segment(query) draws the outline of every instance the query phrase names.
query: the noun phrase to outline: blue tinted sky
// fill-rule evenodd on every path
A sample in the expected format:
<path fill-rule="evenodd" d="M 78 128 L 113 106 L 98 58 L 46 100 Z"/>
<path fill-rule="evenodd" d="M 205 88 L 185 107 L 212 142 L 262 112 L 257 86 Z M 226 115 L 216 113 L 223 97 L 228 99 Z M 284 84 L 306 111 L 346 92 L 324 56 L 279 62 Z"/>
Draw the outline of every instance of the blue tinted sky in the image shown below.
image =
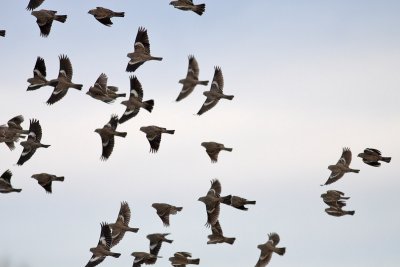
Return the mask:
<path fill-rule="evenodd" d="M 25 117 L 24 128 L 28 127 L 30 118 L 39 118 L 43 129 L 42 142 L 53 146 L 40 150 L 22 166 L 15 166 L 22 150 L 20 145 L 12 152 L 2 143 L 0 147 L 0 172 L 10 169 L 14 173 L 13 186 L 24 189 L 21 194 L 0 195 L 1 226 L 0 267 L 85 266 L 91 255 L 89 248 L 97 244 L 101 221 L 113 222 L 116 218 L 121 201 L 128 201 L 132 211 L 131 225 L 141 229 L 137 234 L 128 233 L 112 251 L 123 253 L 119 259 L 107 258 L 100 266 L 131 266 L 131 251 L 148 251 L 147 233 L 169 232 L 175 243 L 162 245 L 158 266 L 169 266 L 168 258 L 176 251 L 189 251 L 201 259 L 201 266 L 224 266 L 239 267 L 255 265 L 259 255 L 257 245 L 266 242 L 268 232 L 277 231 L 288 251 L 284 257 L 274 255 L 270 266 L 291 266 L 396 267 L 400 261 L 398 250 L 400 216 L 398 211 L 400 158 L 399 126 L 400 6 L 399 1 L 208 1 L 203 17 L 173 9 L 166 1 L 75 1 L 47 0 L 40 8 L 56 10 L 69 16 L 65 24 L 55 22 L 48 38 L 41 38 L 34 17 L 25 9 L 28 0 L 8 2 L 0 11 L 0 29 L 7 29 L 7 37 L 0 39 L 1 123 L 20 113 Z M 139 25 L 148 28 L 152 55 L 164 57 L 163 62 L 147 62 L 135 72 L 143 86 L 144 99 L 155 99 L 154 112 L 140 111 L 137 117 L 119 126 L 119 130 L 128 132 L 126 139 L 117 139 L 113 154 L 107 162 L 100 161 L 101 141 L 94 129 L 102 127 L 113 113 L 121 115 L 125 108 L 117 102 L 108 106 L 84 94 L 102 72 L 108 75 L 110 84 L 128 93 L 129 75 L 125 70 Z M 226 206 L 221 207 L 220 220 L 225 236 L 237 238 L 234 245 L 206 245 L 209 229 L 205 228 L 206 216 L 204 205 L 196 199 L 206 193 L 213 178 L 221 180 L 223 194 L 234 194 L 258 201 L 246 213 Z M 235 95 L 233 101 L 222 101 L 212 110 L 199 117 L 195 115 L 205 99 L 201 92 L 207 87 L 197 87 L 191 96 L 179 103 L 174 102 L 181 88 L 177 82 L 186 75 L 188 54 L 195 54 L 200 66 L 200 79 L 212 80 L 214 66 L 221 66 L 225 80 L 225 93 Z M 48 78 L 57 76 L 59 54 L 68 54 L 74 69 L 73 82 L 85 84 L 82 92 L 71 89 L 64 99 L 49 108 L 45 103 L 51 93 L 51 87 L 28 93 L 26 79 L 31 77 L 37 55 L 45 58 Z M 354 156 L 351 166 L 361 170 L 359 174 L 348 174 L 331 186 L 321 187 L 329 175 L 328 165 L 336 163 L 344 146 L 350 147 L 355 155 L 367 147 L 377 148 L 394 160 L 378 168 L 370 167 Z M 351 197 L 346 208 L 357 212 L 353 217 L 334 218 L 326 215 L 320 194 L 329 189 L 341 190 Z M 149 144 L 139 127 L 153 124 L 177 130 L 174 136 L 164 136 L 158 154 L 149 154 Z M 113 19 L 114 25 L 108 29 L 86 12 L 97 5 L 126 12 L 126 17 Z M 183 211 L 171 218 L 171 228 L 164 228 L 151 205 L 155 201 L 183 206 Z M 65 183 L 53 183 L 53 195 L 46 194 L 30 176 L 41 171 L 65 176 Z M 218 164 L 211 164 L 200 142 L 212 140 L 234 148 L 232 153 L 221 153 Z"/>

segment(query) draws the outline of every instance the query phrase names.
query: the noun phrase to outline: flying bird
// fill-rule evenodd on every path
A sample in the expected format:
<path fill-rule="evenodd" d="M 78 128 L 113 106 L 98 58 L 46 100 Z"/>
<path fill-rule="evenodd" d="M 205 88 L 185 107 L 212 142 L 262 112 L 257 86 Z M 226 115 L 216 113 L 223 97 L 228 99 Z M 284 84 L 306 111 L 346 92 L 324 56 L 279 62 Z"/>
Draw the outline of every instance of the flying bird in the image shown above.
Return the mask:
<path fill-rule="evenodd" d="M 30 11 L 35 9 L 41 5 L 45 0 L 30 0 L 27 7 L 26 6 L 26 10 L 29 10 Z"/>
<path fill-rule="evenodd" d="M 39 174 L 35 174 L 31 176 L 31 178 L 36 179 L 39 185 L 43 187 L 47 193 L 52 193 L 52 182 L 54 181 L 58 181 L 62 182 L 64 181 L 64 177 L 62 176 L 58 176 L 50 174 L 45 173 L 41 173 Z"/>
<path fill-rule="evenodd" d="M 90 250 L 93 254 L 91 258 L 85 267 L 93 267 L 97 265 L 103 261 L 107 256 L 111 256 L 116 258 L 120 257 L 121 254 L 112 252 L 110 250 L 112 243 L 111 229 L 110 228 L 108 224 L 102 222 L 101 227 L 101 232 L 99 240 L 98 245 L 95 247 L 90 248 Z"/>
<path fill-rule="evenodd" d="M 170 225 L 169 218 L 170 215 L 174 215 L 181 211 L 184 208 L 180 207 L 177 207 L 169 204 L 163 203 L 154 203 L 153 202 L 152 207 L 156 209 L 157 215 L 159 216 L 163 223 L 166 227 Z"/>
<path fill-rule="evenodd" d="M 172 266 L 179 267 L 184 267 L 189 264 L 197 265 L 200 263 L 200 259 L 188 259 L 192 257 L 191 253 L 187 252 L 176 252 L 173 257 L 170 257 L 169 260 L 170 261 Z"/>
<path fill-rule="evenodd" d="M 59 74 L 57 79 L 50 80 L 48 83 L 49 85 L 54 87 L 52 94 L 48 100 L 47 99 L 47 104 L 51 105 L 57 102 L 63 98 L 67 93 L 69 88 L 73 88 L 81 91 L 83 84 L 75 84 L 72 82 L 73 70 L 72 65 L 68 56 L 64 55 L 59 55 Z"/>
<path fill-rule="evenodd" d="M 363 162 L 371 166 L 378 167 L 382 164 L 378 161 L 383 161 L 387 163 L 390 163 L 391 159 L 391 157 L 385 157 L 381 156 L 381 152 L 379 150 L 371 148 L 366 148 L 363 153 L 360 153 L 359 152 L 358 157 L 362 158 Z"/>
<path fill-rule="evenodd" d="M 6 170 L 0 177 L 0 193 L 20 192 L 23 190 L 21 189 L 16 189 L 12 187 L 11 182 L 12 173 L 10 170 Z"/>
<path fill-rule="evenodd" d="M 6 30 L 0 30 L 0 36 L 5 37 L 6 33 Z"/>
<path fill-rule="evenodd" d="M 109 122 L 101 128 L 96 129 L 95 132 L 99 134 L 101 138 L 102 144 L 102 151 L 101 160 L 107 160 L 110 156 L 113 150 L 114 146 L 114 136 L 117 136 L 125 138 L 127 134 L 126 132 L 120 132 L 116 131 L 118 124 L 118 116 L 114 114 L 113 114 Z"/>
<path fill-rule="evenodd" d="M 44 86 L 48 85 L 48 82 L 46 78 L 46 68 L 44 59 L 40 57 L 37 57 L 33 72 L 33 77 L 28 79 L 27 82 L 31 83 L 30 84 L 27 89 L 27 91 L 36 90 Z"/>
<path fill-rule="evenodd" d="M 22 154 L 21 155 L 17 163 L 17 165 L 22 165 L 31 158 L 38 148 L 45 147 L 43 148 L 47 148 L 51 145 L 45 145 L 40 143 L 42 136 L 42 131 L 41 126 L 38 120 L 34 119 L 31 119 L 30 122 L 29 132 L 28 137 L 26 141 L 22 141 L 20 144 L 23 148 Z"/>
<path fill-rule="evenodd" d="M 140 131 L 146 133 L 146 137 L 148 140 L 150 144 L 150 152 L 155 154 L 158 150 L 160 146 L 161 139 L 161 135 L 164 133 L 170 134 L 174 134 L 175 130 L 167 130 L 166 128 L 155 126 L 144 126 L 140 128 Z"/>
<path fill-rule="evenodd" d="M 134 252 L 130 255 L 134 257 L 133 267 L 139 267 L 143 264 L 147 264 L 146 265 L 150 264 L 154 264 L 154 261 L 155 263 L 158 257 L 159 259 L 159 257 L 146 252 Z"/>
<path fill-rule="evenodd" d="M 122 239 L 127 231 L 137 233 L 139 229 L 140 228 L 133 228 L 129 227 L 130 218 L 131 216 L 131 212 L 129 206 L 127 202 L 121 202 L 121 205 L 119 213 L 116 222 L 112 224 L 109 224 L 110 227 L 112 232 L 112 242 L 111 247 L 112 247 L 118 244 Z"/>
<path fill-rule="evenodd" d="M 223 150 L 227 151 L 232 152 L 233 149 L 231 148 L 226 148 L 223 144 L 215 142 L 202 142 L 201 145 L 202 146 L 206 149 L 206 151 L 210 158 L 212 163 L 216 163 L 218 160 L 218 156 L 220 151 Z"/>
<path fill-rule="evenodd" d="M 8 146 L 10 150 L 14 150 L 15 149 L 15 145 L 14 143 L 19 141 L 20 138 L 25 138 L 28 133 L 29 135 L 29 130 L 23 130 L 22 126 L 21 125 L 25 118 L 21 115 L 19 115 L 14 117 L 7 122 L 7 125 L 0 125 L 0 143 L 3 142 Z"/>
<path fill-rule="evenodd" d="M 168 233 L 153 233 L 155 234 L 151 234 L 147 235 L 147 239 L 149 239 L 150 243 L 150 254 L 157 256 L 159 252 L 163 242 L 172 243 L 173 241 L 174 240 L 167 239 L 166 236 L 170 234 Z M 155 263 L 157 258 L 154 258 L 154 260 L 153 264 Z M 151 261 L 150 259 L 149 263 Z"/>
<path fill-rule="evenodd" d="M 106 103 L 110 103 L 114 102 L 116 98 L 120 97 L 124 97 L 127 95 L 124 93 L 118 94 L 118 87 L 112 86 L 108 86 L 107 84 L 108 78 L 106 74 L 102 73 L 98 78 L 95 83 L 94 86 L 91 86 L 86 94 L 90 96 L 95 99 L 99 100 Z"/>
<path fill-rule="evenodd" d="M 237 209 L 244 210 L 248 210 L 248 208 L 244 206 L 247 205 L 255 205 L 256 203 L 256 201 L 250 201 L 244 198 L 237 196 L 227 195 L 229 196 L 223 197 L 221 199 L 221 203 L 232 206 L 233 207 Z"/>
<path fill-rule="evenodd" d="M 43 37 L 47 37 L 50 33 L 53 21 L 55 20 L 60 22 L 63 23 L 67 20 L 67 15 L 56 15 L 57 11 L 49 10 L 42 9 L 42 10 L 37 11 L 33 11 L 32 10 L 31 15 L 35 16 L 37 20 L 36 21 L 40 29 L 41 34 L 39 34 Z"/>
<path fill-rule="evenodd" d="M 218 220 L 219 215 L 220 211 L 220 204 L 221 200 L 220 196 L 221 192 L 221 185 L 218 179 L 214 179 L 212 180 L 211 181 L 211 186 L 206 196 L 201 197 L 197 200 L 204 203 L 206 207 L 207 215 L 207 221 L 206 226 L 214 226 Z"/>
<path fill-rule="evenodd" d="M 136 37 L 134 47 L 134 52 L 130 53 L 127 54 L 127 57 L 131 59 L 128 63 L 126 70 L 128 72 L 133 72 L 140 66 L 145 62 L 151 60 L 156 60 L 161 61 L 163 57 L 155 57 L 151 56 L 150 51 L 150 45 L 148 37 L 147 31 L 144 27 L 139 27 Z"/>
<path fill-rule="evenodd" d="M 143 101 L 143 91 L 141 83 L 139 81 L 136 76 L 131 76 L 130 79 L 130 94 L 129 99 L 121 102 L 121 104 L 126 106 L 126 109 L 124 113 L 119 120 L 120 125 L 121 124 L 134 117 L 138 114 L 140 108 L 146 109 L 150 114 L 152 110 L 154 105 L 154 101 L 153 99 L 145 101 Z"/>
<path fill-rule="evenodd" d="M 256 267 L 263 267 L 267 265 L 270 261 L 273 253 L 275 253 L 281 256 L 285 255 L 286 249 L 285 247 L 278 248 L 280 247 L 276 247 L 279 243 L 280 239 L 279 235 L 276 233 L 272 233 L 268 235 L 269 239 L 266 243 L 258 245 L 258 248 L 261 250 L 260 255 L 258 261 L 255 266 Z"/>
<path fill-rule="evenodd" d="M 344 197 L 344 193 L 340 191 L 336 190 L 329 190 L 325 193 L 321 194 L 321 197 L 326 204 L 331 207 L 334 207 L 341 208 L 345 206 L 347 206 L 346 205 L 345 201 L 349 199 L 351 197 Z"/>
<path fill-rule="evenodd" d="M 224 81 L 222 71 L 220 67 L 215 67 L 214 77 L 212 82 L 210 91 L 206 91 L 202 94 L 207 97 L 204 103 L 201 108 L 198 112 L 197 115 L 201 115 L 207 111 L 213 108 L 218 103 L 221 98 L 231 100 L 235 97 L 232 95 L 227 95 L 223 94 Z"/>
<path fill-rule="evenodd" d="M 338 162 L 334 165 L 329 165 L 327 169 L 331 170 L 331 174 L 328 179 L 325 183 L 324 185 L 327 185 L 335 182 L 344 176 L 344 174 L 350 172 L 359 173 L 360 170 L 352 169 L 349 166 L 351 162 L 352 158 L 352 154 L 350 150 L 350 149 L 345 147 L 343 150 L 341 157 Z"/>
<path fill-rule="evenodd" d="M 110 26 L 114 23 L 111 20 L 112 17 L 123 17 L 125 16 L 125 12 L 115 12 L 109 9 L 101 7 L 97 7 L 94 9 L 92 9 L 88 11 L 88 13 L 94 16 L 96 20 L 97 20 L 101 23 L 106 26 Z"/>
<path fill-rule="evenodd" d="M 209 242 L 208 240 L 207 244 L 214 244 L 223 243 L 227 243 L 232 245 L 235 241 L 236 238 L 233 237 L 231 238 L 223 236 L 223 232 L 219 222 L 218 220 L 211 228 L 212 232 L 212 234 L 208 236 Z"/>
<path fill-rule="evenodd" d="M 332 216 L 339 217 L 346 215 L 354 215 L 355 213 L 355 211 L 346 211 L 341 209 L 343 208 L 331 206 L 330 207 L 325 209 L 325 212 L 330 215 Z"/>
<path fill-rule="evenodd" d="M 189 61 L 187 73 L 186 78 L 179 80 L 179 82 L 183 85 L 181 90 L 176 100 L 177 101 L 179 101 L 185 98 L 192 93 L 194 89 L 198 84 L 206 86 L 208 85 L 209 81 L 199 81 L 199 68 L 198 63 L 194 56 L 193 55 L 189 55 Z"/>
<path fill-rule="evenodd" d="M 171 5 L 175 6 L 173 7 L 184 11 L 192 11 L 201 16 L 204 13 L 206 4 L 199 4 L 197 5 L 193 4 L 193 0 L 175 0 L 170 2 L 170 6 Z"/>

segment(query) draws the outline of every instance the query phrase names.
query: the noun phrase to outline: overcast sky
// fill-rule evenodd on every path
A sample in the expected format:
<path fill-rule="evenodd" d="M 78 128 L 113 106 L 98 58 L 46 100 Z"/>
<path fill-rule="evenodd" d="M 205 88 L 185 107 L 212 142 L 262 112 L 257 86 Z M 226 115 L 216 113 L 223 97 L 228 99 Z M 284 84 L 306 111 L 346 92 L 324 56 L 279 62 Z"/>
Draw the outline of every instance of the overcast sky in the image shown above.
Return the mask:
<path fill-rule="evenodd" d="M 46 0 L 40 8 L 55 10 L 69 16 L 65 24 L 54 22 L 48 39 L 40 37 L 36 20 L 25 8 L 29 0 L 9 2 L 0 9 L 0 29 L 7 29 L 7 36 L 0 39 L 0 125 L 19 114 L 25 117 L 24 128 L 29 128 L 29 118 L 39 119 L 43 130 L 42 143 L 52 145 L 47 149 L 40 149 L 22 166 L 15 165 L 23 148 L 19 144 L 13 152 L 0 143 L 0 172 L 10 169 L 13 173 L 12 184 L 23 192 L 0 195 L 1 220 L 0 267 L 84 266 L 92 255 L 88 249 L 98 243 L 101 221 L 115 222 L 121 201 L 128 201 L 132 212 L 131 226 L 141 228 L 137 234 L 129 233 L 112 250 L 123 254 L 119 259 L 107 258 L 100 266 L 132 266 L 132 251 L 149 251 L 147 233 L 171 233 L 172 244 L 163 244 L 159 255 L 164 256 L 154 266 L 169 266 L 168 258 L 176 251 L 188 251 L 201 259 L 200 266 L 233 267 L 254 266 L 259 256 L 257 245 L 266 242 L 268 233 L 277 232 L 281 238 L 280 246 L 288 247 L 284 257 L 273 255 L 270 266 L 327 267 L 396 267 L 400 261 L 399 249 L 400 157 L 400 89 L 400 1 L 301 1 L 270 0 L 238 1 L 207 1 L 204 16 L 175 9 L 165 1 L 110 1 Z M 109 106 L 84 94 L 102 72 L 107 73 L 109 84 L 128 94 L 130 74 L 125 70 L 139 25 L 148 28 L 152 55 L 163 57 L 163 61 L 146 62 L 135 73 L 142 84 L 145 99 L 155 99 L 153 113 L 141 110 L 137 116 L 117 128 L 128 133 L 126 139 L 116 137 L 114 151 L 107 162 L 100 161 L 101 141 L 95 130 L 106 124 L 113 113 L 121 116 L 125 109 L 119 100 Z M 207 245 L 206 210 L 198 198 L 205 195 L 213 178 L 218 178 L 222 185 L 222 195 L 232 194 L 258 201 L 245 212 L 223 205 L 221 209 L 220 220 L 225 236 L 237 238 L 235 244 Z M 215 66 L 221 66 L 225 81 L 224 93 L 236 95 L 232 101 L 221 100 L 215 108 L 199 117 L 195 115 L 205 100 L 202 92 L 210 87 L 198 86 L 188 98 L 178 103 L 174 102 L 181 88 L 178 81 L 186 76 L 188 54 L 194 54 L 200 65 L 200 80 L 212 80 Z M 48 79 L 57 77 L 60 54 L 68 54 L 74 69 L 73 81 L 84 85 L 82 92 L 73 89 L 59 102 L 50 107 L 45 104 L 51 93 L 50 86 L 30 93 L 26 91 L 37 56 L 45 58 Z M 327 215 L 320 194 L 329 189 L 341 190 L 351 197 L 345 209 L 356 211 L 355 215 L 338 218 Z M 320 187 L 330 175 L 327 166 L 338 161 L 343 147 L 350 147 L 353 152 L 352 168 L 361 169 L 359 174 L 349 173 L 332 185 Z M 163 136 L 159 152 L 151 155 L 147 140 L 139 127 L 156 125 L 176 130 L 175 134 Z M 386 156 L 393 157 L 392 162 L 377 169 L 365 164 L 355 156 L 367 147 L 377 148 Z M 126 13 L 125 18 L 113 18 L 113 27 L 105 27 L 86 12 L 98 5 Z M 183 211 L 171 217 L 171 227 L 165 228 L 151 206 L 153 202 L 164 202 L 183 207 Z M 53 194 L 47 194 L 30 176 L 41 171 L 65 177 L 65 182 L 53 182 Z M 218 163 L 212 164 L 200 142 L 217 141 L 233 148 L 233 153 L 221 152 Z"/>

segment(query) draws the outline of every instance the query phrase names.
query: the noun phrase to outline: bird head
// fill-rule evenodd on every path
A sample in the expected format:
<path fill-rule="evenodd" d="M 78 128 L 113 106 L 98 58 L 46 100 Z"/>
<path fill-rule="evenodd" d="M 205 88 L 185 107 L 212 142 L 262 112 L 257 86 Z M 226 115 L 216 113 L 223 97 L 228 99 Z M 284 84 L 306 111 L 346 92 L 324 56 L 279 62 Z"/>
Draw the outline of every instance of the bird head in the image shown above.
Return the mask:
<path fill-rule="evenodd" d="M 183 79 L 179 80 L 179 83 L 184 84 L 185 80 L 186 79 Z"/>
<path fill-rule="evenodd" d="M 87 95 L 92 96 L 93 95 L 91 91 L 90 90 L 94 87 L 90 87 L 88 92 L 86 92 Z"/>
<path fill-rule="evenodd" d="M 264 244 L 261 244 L 256 247 L 261 250 Z"/>
<path fill-rule="evenodd" d="M 148 127 L 143 126 L 140 128 L 140 132 L 141 130 L 142 132 L 146 133 Z"/>
<path fill-rule="evenodd" d="M 125 100 L 121 102 L 121 104 L 127 106 L 128 104 L 128 100 Z"/>
<path fill-rule="evenodd" d="M 206 197 L 202 196 L 204 197 L 201 197 L 197 200 L 202 202 L 205 203 L 205 201 Z"/>
<path fill-rule="evenodd" d="M 90 252 L 95 253 L 96 248 L 90 248 Z"/>
<path fill-rule="evenodd" d="M 361 159 L 364 155 L 364 153 L 359 153 L 357 156 L 357 157 L 361 157 Z"/>
<path fill-rule="evenodd" d="M 329 170 L 333 171 L 335 169 L 336 165 L 329 165 L 328 168 Z"/>
<path fill-rule="evenodd" d="M 30 177 L 37 180 L 38 175 L 36 174 L 35 174 Z"/>
<path fill-rule="evenodd" d="M 88 11 L 88 15 L 89 14 L 93 15 L 95 11 L 95 9 L 92 9 Z"/>
<path fill-rule="evenodd" d="M 171 5 L 175 6 L 177 3 L 176 2 L 178 1 L 171 1 L 169 5 Z"/>
<path fill-rule="evenodd" d="M 99 133 L 99 135 L 102 129 L 98 128 L 97 130 L 96 128 L 94 132 Z"/>
<path fill-rule="evenodd" d="M 40 11 L 32 11 L 31 14 L 32 15 L 36 17 L 38 16 L 39 12 Z"/>
<path fill-rule="evenodd" d="M 208 142 L 203 142 L 202 141 L 201 146 L 206 147 L 206 143 Z"/>

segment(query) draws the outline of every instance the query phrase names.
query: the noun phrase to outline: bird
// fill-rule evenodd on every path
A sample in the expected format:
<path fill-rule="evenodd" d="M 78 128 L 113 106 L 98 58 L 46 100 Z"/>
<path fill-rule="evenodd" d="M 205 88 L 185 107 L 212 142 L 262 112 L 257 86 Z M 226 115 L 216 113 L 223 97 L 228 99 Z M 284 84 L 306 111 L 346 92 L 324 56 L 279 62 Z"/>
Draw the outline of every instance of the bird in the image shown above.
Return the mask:
<path fill-rule="evenodd" d="M 101 7 L 97 7 L 94 9 L 92 9 L 88 11 L 88 14 L 90 14 L 94 16 L 94 18 L 104 25 L 106 26 L 110 26 L 114 23 L 111 20 L 112 17 L 123 17 L 125 16 L 125 12 L 115 12 L 109 9 Z"/>
<path fill-rule="evenodd" d="M 232 237 L 233 238 L 225 237 L 223 236 L 223 232 L 219 222 L 218 220 L 211 228 L 212 232 L 212 234 L 208 236 L 209 241 L 207 241 L 207 245 L 208 244 L 227 243 L 232 245 L 235 241 L 236 238 Z"/>
<path fill-rule="evenodd" d="M 0 36 L 5 37 L 6 33 L 6 30 L 0 30 Z"/>
<path fill-rule="evenodd" d="M 143 91 L 141 83 L 139 81 L 136 76 L 131 76 L 130 79 L 130 94 L 129 99 L 121 102 L 122 105 L 126 106 L 126 109 L 124 113 L 119 120 L 120 125 L 121 124 L 134 117 L 138 114 L 140 108 L 144 108 L 146 110 L 151 113 L 152 110 L 154 105 L 154 101 L 153 99 L 145 101 L 141 100 L 143 99 Z"/>
<path fill-rule="evenodd" d="M 76 84 L 72 82 L 73 70 L 72 65 L 68 56 L 64 55 L 59 55 L 59 74 L 57 79 L 50 80 L 48 83 L 49 85 L 54 87 L 52 94 L 46 103 L 49 105 L 51 105 L 57 102 L 63 98 L 67 93 L 69 88 L 73 88 L 79 90 L 81 90 L 83 86 L 82 84 Z"/>
<path fill-rule="evenodd" d="M 387 163 L 390 163 L 391 159 L 391 157 L 383 157 L 382 158 L 381 153 L 379 150 L 372 148 L 366 148 L 363 153 L 359 153 L 358 156 L 358 157 L 362 158 L 363 162 L 371 166 L 376 167 L 378 167 L 382 164 L 378 161 L 383 161 Z"/>
<path fill-rule="evenodd" d="M 172 266 L 180 267 L 184 267 L 189 264 L 192 264 L 197 265 L 200 263 L 200 259 L 199 258 L 195 259 L 188 259 L 192 257 L 191 253 L 187 252 L 176 252 L 173 257 L 170 257 L 169 260 L 170 261 Z"/>
<path fill-rule="evenodd" d="M 40 185 L 44 188 L 47 193 L 52 193 L 52 182 L 54 181 L 58 181 L 62 182 L 64 181 L 64 177 L 62 176 L 58 176 L 46 173 L 38 173 L 40 174 L 35 174 L 31 176 L 31 178 L 36 179 L 39 185 Z"/>
<path fill-rule="evenodd" d="M 143 264 L 147 264 L 146 265 L 150 264 L 154 264 L 154 262 L 160 257 L 146 252 L 132 252 L 131 254 L 134 258 L 133 266 L 131 267 L 139 267 Z"/>
<path fill-rule="evenodd" d="M 10 119 L 7 123 L 7 125 L 0 125 L 0 143 L 3 142 L 8 146 L 10 150 L 14 150 L 15 149 L 15 145 L 14 143 L 19 141 L 20 138 L 25 138 L 28 133 L 29 135 L 29 130 L 23 130 L 22 126 L 21 125 L 24 120 L 24 118 L 21 114 Z"/>
<path fill-rule="evenodd" d="M 97 79 L 94 85 L 95 86 L 91 86 L 86 94 L 90 96 L 95 99 L 99 100 L 106 103 L 110 103 L 114 102 L 116 98 L 120 97 L 124 97 L 127 95 L 124 93 L 117 93 L 118 91 L 118 87 L 112 86 L 108 86 L 107 84 L 108 78 L 106 74 L 102 73 L 101 73 L 99 77 Z"/>
<path fill-rule="evenodd" d="M 131 59 L 128 63 L 126 70 L 128 72 L 133 72 L 146 61 L 153 60 L 161 61 L 163 57 L 155 57 L 151 56 L 150 51 L 150 45 L 148 36 L 147 31 L 148 30 L 143 27 L 139 27 L 136 37 L 134 47 L 134 52 L 130 53 L 127 54 L 127 57 Z"/>
<path fill-rule="evenodd" d="M 210 91 L 206 91 L 202 94 L 207 97 L 204 103 L 201 108 L 198 112 L 197 115 L 201 115 L 206 112 L 213 108 L 219 101 L 222 98 L 230 100 L 231 100 L 235 97 L 232 95 L 227 95 L 223 94 L 224 80 L 221 68 L 217 66 L 215 68 L 213 80 L 212 82 Z"/>
<path fill-rule="evenodd" d="M 103 160 L 104 161 L 108 159 L 113 151 L 114 145 L 114 136 L 117 136 L 125 138 L 127 134 L 126 132 L 120 132 L 116 131 L 118 124 L 118 116 L 114 114 L 113 114 L 109 122 L 101 128 L 96 129 L 95 132 L 99 134 L 101 138 L 102 144 L 102 151 L 101 160 Z"/>
<path fill-rule="evenodd" d="M 0 193 L 7 193 L 16 192 L 20 192 L 23 190 L 21 189 L 17 189 L 12 187 L 11 182 L 12 173 L 10 170 L 6 170 L 0 177 Z"/>
<path fill-rule="evenodd" d="M 140 128 L 140 131 L 146 133 L 146 137 L 148 140 L 150 144 L 150 152 L 155 154 L 158 150 L 160 146 L 161 139 L 161 135 L 164 133 L 170 134 L 174 134 L 175 130 L 168 130 L 165 128 L 152 125 L 153 126 L 144 126 Z"/>
<path fill-rule="evenodd" d="M 216 163 L 218 160 L 218 156 L 220 151 L 223 150 L 227 151 L 232 152 L 233 149 L 231 148 L 226 148 L 223 144 L 215 142 L 209 141 L 211 142 L 202 142 L 201 145 L 202 146 L 206 149 L 206 151 L 210 158 L 212 163 Z"/>
<path fill-rule="evenodd" d="M 330 207 L 325 209 L 325 212 L 330 215 L 332 216 L 339 217 L 346 215 L 354 215 L 355 213 L 355 211 L 345 211 L 341 209 L 343 208 L 337 207 L 330 206 Z"/>
<path fill-rule="evenodd" d="M 322 185 L 321 186 L 330 184 L 335 182 L 344 176 L 344 174 L 350 172 L 359 173 L 360 170 L 355 169 L 351 169 L 349 166 L 351 162 L 352 158 L 352 154 L 349 148 L 345 147 L 343 150 L 341 157 L 338 162 L 334 165 L 330 165 L 329 164 L 328 169 L 332 171 L 327 181 Z"/>
<path fill-rule="evenodd" d="M 122 239 L 127 231 L 137 233 L 139 229 L 140 228 L 133 228 L 129 227 L 130 218 L 131 216 L 131 212 L 129 206 L 127 202 L 123 201 L 121 204 L 118 216 L 116 222 L 112 224 L 109 224 L 112 233 L 112 242 L 111 247 L 112 247 L 118 244 Z"/>
<path fill-rule="evenodd" d="M 244 206 L 246 205 L 255 205 L 256 203 L 256 201 L 250 201 L 244 198 L 237 196 L 231 195 L 229 195 L 225 197 L 221 197 L 221 203 L 232 206 L 233 207 L 240 210 L 248 210 L 248 208 Z"/>
<path fill-rule="evenodd" d="M 163 242 L 172 243 L 173 241 L 174 240 L 167 239 L 166 236 L 170 234 L 168 233 L 153 233 L 155 234 L 150 234 L 146 236 L 149 240 L 150 242 L 150 254 L 157 256 L 159 252 Z M 154 258 L 154 260 L 153 264 L 155 263 L 157 258 Z"/>
<path fill-rule="evenodd" d="M 255 266 L 256 267 L 262 267 L 266 266 L 270 262 L 273 252 L 281 256 L 285 255 L 286 249 L 285 247 L 278 248 L 280 247 L 276 247 L 279 243 L 280 239 L 279 235 L 276 233 L 270 233 L 268 236 L 269 239 L 266 243 L 258 245 L 257 248 L 261 249 L 260 255 L 258 261 Z"/>
<path fill-rule="evenodd" d="M 45 0 L 30 0 L 27 7 L 26 6 L 26 10 L 33 10 L 40 6 Z"/>
<path fill-rule="evenodd" d="M 175 6 L 173 7 L 184 11 L 192 11 L 201 16 L 204 13 L 206 4 L 199 4 L 197 5 L 193 4 L 193 0 L 175 0 L 170 2 L 170 6 L 171 5 Z"/>
<path fill-rule="evenodd" d="M 121 254 L 112 252 L 110 250 L 112 243 L 111 229 L 110 228 L 108 224 L 103 222 L 102 224 L 101 222 L 101 232 L 100 236 L 99 241 L 96 247 L 94 247 L 90 248 L 90 250 L 93 254 L 91 258 L 85 267 L 93 267 L 97 265 L 103 261 L 107 256 L 111 256 L 116 258 L 120 257 Z"/>
<path fill-rule="evenodd" d="M 344 193 L 340 191 L 336 190 L 329 190 L 325 193 L 321 194 L 321 198 L 323 198 L 324 204 L 325 202 L 328 206 L 341 208 L 345 206 L 346 206 L 345 200 L 347 200 L 351 197 L 344 197 Z"/>
<path fill-rule="evenodd" d="M 221 192 L 221 185 L 218 179 L 215 179 L 211 180 L 211 186 L 206 196 L 201 197 L 197 200 L 204 203 L 206 207 L 207 215 L 207 223 L 205 224 L 207 227 L 215 225 L 218 220 L 219 215 L 220 211 L 220 204 L 221 200 L 220 196 Z"/>
<path fill-rule="evenodd" d="M 36 21 L 40 29 L 40 35 L 43 37 L 47 37 L 50 33 L 53 21 L 55 20 L 60 22 L 63 23 L 67 20 L 67 15 L 56 15 L 57 11 L 49 10 L 42 9 L 42 10 L 37 11 L 33 11 L 32 10 L 31 15 L 35 16 L 37 20 Z"/>
<path fill-rule="evenodd" d="M 163 223 L 166 227 L 170 225 L 169 219 L 169 215 L 176 215 L 178 211 L 179 212 L 182 211 L 183 207 L 178 207 L 165 203 L 154 203 L 153 202 L 152 207 L 156 209 L 157 215 L 159 216 Z"/>
<path fill-rule="evenodd" d="M 22 165 L 31 158 L 38 148 L 47 148 L 51 145 L 45 145 L 40 143 L 42 136 L 42 129 L 39 120 L 35 119 L 31 119 L 30 122 L 29 132 L 28 137 L 26 141 L 22 141 L 20 144 L 23 148 L 22 154 L 21 155 L 17 163 L 17 165 Z"/>
<path fill-rule="evenodd" d="M 180 101 L 190 95 L 198 84 L 206 86 L 208 85 L 209 81 L 199 81 L 199 68 L 198 63 L 196 59 L 193 55 L 189 55 L 188 60 L 189 58 L 188 68 L 186 78 L 179 80 L 179 84 L 180 82 L 182 84 L 182 88 L 176 100 L 177 102 Z"/>
<path fill-rule="evenodd" d="M 37 57 L 33 72 L 33 77 L 28 79 L 27 82 L 31 83 L 30 84 L 27 89 L 27 91 L 36 90 L 44 86 L 48 85 L 48 82 L 46 78 L 46 68 L 44 59 L 40 57 Z"/>

